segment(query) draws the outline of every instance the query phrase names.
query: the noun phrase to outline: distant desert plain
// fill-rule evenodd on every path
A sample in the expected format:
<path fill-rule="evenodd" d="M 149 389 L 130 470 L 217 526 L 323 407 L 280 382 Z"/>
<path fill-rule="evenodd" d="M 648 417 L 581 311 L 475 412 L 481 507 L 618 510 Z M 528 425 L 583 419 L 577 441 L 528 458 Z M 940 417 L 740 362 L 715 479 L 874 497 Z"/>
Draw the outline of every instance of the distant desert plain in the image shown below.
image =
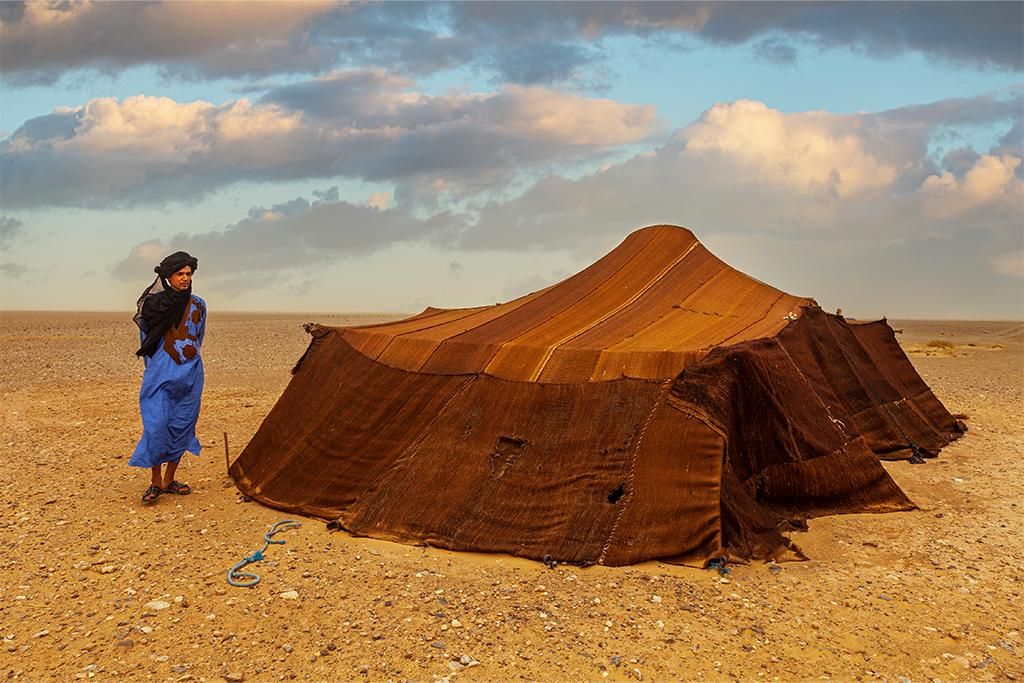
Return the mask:
<path fill-rule="evenodd" d="M 225 313 L 210 313 L 204 349 L 206 384 L 198 432 L 204 447 L 200 458 L 186 456 L 177 476 L 195 489 L 191 496 L 162 496 L 153 507 L 139 504 L 149 473 L 126 465 L 141 430 L 137 401 L 142 369 L 130 313 L 0 313 L 0 511 L 0 678 L 27 681 L 122 680 L 185 681 L 494 681 L 856 680 L 929 681 L 1021 680 L 1024 671 L 1024 323 L 890 320 L 913 364 L 951 412 L 962 415 L 970 431 L 924 464 L 886 463 L 886 468 L 919 508 L 909 512 L 817 518 L 791 537 L 809 561 L 731 566 L 729 574 L 652 562 L 627 568 L 548 566 L 508 556 L 455 553 L 348 536 L 308 518 L 250 568 L 263 577 L 255 589 L 227 585 L 226 570 L 262 544 L 264 530 L 287 515 L 245 500 L 225 474 L 225 432 L 235 458 L 281 394 L 308 341 L 302 322 L 347 325 L 385 320 L 387 316 Z"/>

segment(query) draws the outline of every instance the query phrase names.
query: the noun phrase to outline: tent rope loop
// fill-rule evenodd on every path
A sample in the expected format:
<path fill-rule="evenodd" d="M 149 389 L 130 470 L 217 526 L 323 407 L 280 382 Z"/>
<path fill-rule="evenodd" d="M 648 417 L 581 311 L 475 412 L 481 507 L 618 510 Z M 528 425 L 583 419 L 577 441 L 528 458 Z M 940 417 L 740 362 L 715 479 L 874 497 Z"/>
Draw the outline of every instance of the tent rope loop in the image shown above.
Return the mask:
<path fill-rule="evenodd" d="M 264 553 L 271 544 L 286 544 L 284 539 L 275 540 L 271 537 L 277 533 L 300 527 L 300 523 L 295 520 L 282 520 L 271 526 L 264 536 L 264 544 L 262 548 L 255 550 L 233 566 L 227 573 L 227 582 L 233 587 L 255 587 L 260 581 L 262 577 L 253 573 L 238 571 L 249 564 L 264 560 Z"/>

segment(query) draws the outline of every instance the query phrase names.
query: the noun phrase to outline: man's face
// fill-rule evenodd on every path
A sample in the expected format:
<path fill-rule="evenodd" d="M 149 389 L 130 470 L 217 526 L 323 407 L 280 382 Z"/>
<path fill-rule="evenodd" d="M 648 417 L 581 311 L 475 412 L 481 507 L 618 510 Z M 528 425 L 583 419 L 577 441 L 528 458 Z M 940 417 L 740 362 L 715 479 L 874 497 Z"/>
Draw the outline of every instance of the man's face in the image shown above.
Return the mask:
<path fill-rule="evenodd" d="M 186 266 L 171 275 L 168 279 L 170 286 L 179 291 L 185 291 L 189 289 L 192 279 L 192 270 L 190 266 Z"/>

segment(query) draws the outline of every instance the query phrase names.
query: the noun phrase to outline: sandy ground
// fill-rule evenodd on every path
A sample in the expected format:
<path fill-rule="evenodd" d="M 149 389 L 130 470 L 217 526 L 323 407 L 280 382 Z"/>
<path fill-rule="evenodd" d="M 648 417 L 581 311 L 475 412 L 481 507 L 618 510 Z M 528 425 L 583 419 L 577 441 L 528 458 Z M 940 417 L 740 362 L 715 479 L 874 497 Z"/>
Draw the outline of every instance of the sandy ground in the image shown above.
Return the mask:
<path fill-rule="evenodd" d="M 299 323 L 340 324 L 369 317 L 212 314 L 204 348 L 207 383 L 199 428 L 203 457 L 185 460 L 178 476 L 196 489 L 187 497 L 164 496 L 151 508 L 139 504 L 149 474 L 125 464 L 141 431 L 136 401 L 141 372 L 130 315 L 5 313 L 0 316 L 2 431 L 0 438 L 0 676 L 17 680 L 115 679 L 189 681 L 363 680 L 794 680 L 1016 680 L 1024 678 L 1024 535 L 1024 326 L 1019 324 L 892 321 L 917 368 L 952 412 L 967 414 L 970 433 L 922 466 L 902 462 L 885 465 L 921 509 L 907 513 L 840 516 L 812 520 L 809 531 L 793 535 L 810 562 L 737 566 L 727 575 L 654 563 L 627 568 L 546 566 L 505 556 L 461 554 L 350 537 L 307 519 L 253 567 L 264 579 L 256 589 L 231 588 L 225 583 L 225 570 L 262 543 L 262 532 L 283 515 L 242 499 L 225 475 L 224 431 L 236 456 L 276 401 L 308 339 Z"/>

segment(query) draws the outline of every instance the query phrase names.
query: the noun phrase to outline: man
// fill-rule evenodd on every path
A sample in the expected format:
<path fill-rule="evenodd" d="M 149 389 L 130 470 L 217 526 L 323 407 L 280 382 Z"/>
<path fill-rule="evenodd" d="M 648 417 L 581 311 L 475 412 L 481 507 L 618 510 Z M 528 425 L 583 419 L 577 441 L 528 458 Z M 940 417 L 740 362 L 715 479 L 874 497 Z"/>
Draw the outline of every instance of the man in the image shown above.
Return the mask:
<path fill-rule="evenodd" d="M 200 351 L 205 331 L 206 303 L 192 292 L 192 279 L 198 264 L 197 259 L 185 252 L 174 252 L 153 269 L 157 277 L 138 299 L 135 320 L 140 329 L 141 346 L 135 354 L 142 357 L 145 366 L 139 400 L 144 432 L 128 465 L 151 468 L 151 484 L 142 497 L 143 504 L 152 504 L 164 493 L 187 495 L 192 491 L 188 485 L 175 480 L 175 473 L 181 457 L 186 450 L 198 456 L 201 448 L 195 433 L 200 407 L 204 376 Z"/>

